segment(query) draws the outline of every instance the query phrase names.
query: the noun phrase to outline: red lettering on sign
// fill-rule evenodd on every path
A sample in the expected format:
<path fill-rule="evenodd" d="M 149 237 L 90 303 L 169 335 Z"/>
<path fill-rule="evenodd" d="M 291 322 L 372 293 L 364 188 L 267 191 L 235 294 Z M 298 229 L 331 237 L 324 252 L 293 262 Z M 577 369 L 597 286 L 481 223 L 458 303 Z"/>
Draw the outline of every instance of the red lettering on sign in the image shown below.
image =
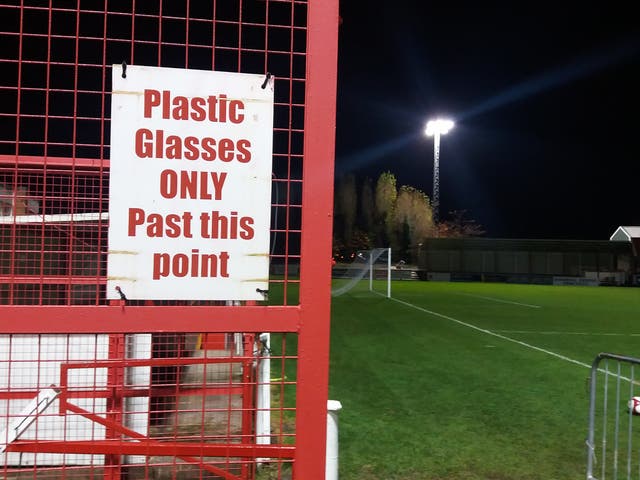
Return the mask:
<path fill-rule="evenodd" d="M 190 255 L 182 253 L 178 253 L 173 255 L 168 253 L 153 253 L 153 269 L 152 278 L 155 280 L 172 276 L 180 278 L 189 275 L 192 277 L 229 277 L 229 254 L 225 250 L 219 253 L 201 254 L 198 249 L 192 249 Z"/>
<path fill-rule="evenodd" d="M 177 135 L 165 135 L 165 131 L 158 129 L 154 131 L 144 128 L 136 130 L 134 147 L 135 153 L 139 158 L 152 158 L 178 160 L 183 159 L 212 161 L 218 159 L 226 163 L 236 160 L 241 163 L 249 163 L 252 157 L 250 149 L 252 143 L 247 139 L 240 139 L 236 142 L 228 138 L 224 138 L 217 141 L 210 137 L 199 138 L 194 136 L 181 137 Z"/>
<path fill-rule="evenodd" d="M 183 236 L 186 238 L 192 238 L 191 223 L 194 215 L 190 212 L 183 212 L 182 215 L 173 213 L 165 215 L 153 212 L 149 213 L 140 208 L 130 208 L 128 215 L 128 236 L 133 237 L 138 234 L 138 227 L 145 225 L 145 232 L 148 237 L 154 238 L 163 237 L 176 238 Z"/>
<path fill-rule="evenodd" d="M 248 216 L 238 217 L 238 212 L 233 211 L 228 215 L 223 215 L 218 211 L 202 212 L 200 217 L 200 234 L 202 238 L 209 239 L 234 239 L 251 240 L 255 234 L 253 226 L 254 222 L 253 218 Z"/>
<path fill-rule="evenodd" d="M 177 171 L 166 169 L 160 173 L 160 193 L 162 197 L 169 199 L 177 198 L 184 199 L 217 200 L 221 200 L 224 186 L 227 176 L 227 172 L 193 171 Z"/>
<path fill-rule="evenodd" d="M 212 95 L 205 97 L 187 97 L 179 95 L 173 96 L 170 90 L 159 91 L 152 89 L 145 89 L 143 95 L 143 112 L 145 118 L 152 118 L 155 110 L 159 108 L 159 112 L 162 119 L 204 121 L 224 123 L 229 122 L 236 124 L 242 123 L 245 118 L 244 110 L 245 106 L 243 101 L 237 99 L 229 100 L 226 94 Z"/>

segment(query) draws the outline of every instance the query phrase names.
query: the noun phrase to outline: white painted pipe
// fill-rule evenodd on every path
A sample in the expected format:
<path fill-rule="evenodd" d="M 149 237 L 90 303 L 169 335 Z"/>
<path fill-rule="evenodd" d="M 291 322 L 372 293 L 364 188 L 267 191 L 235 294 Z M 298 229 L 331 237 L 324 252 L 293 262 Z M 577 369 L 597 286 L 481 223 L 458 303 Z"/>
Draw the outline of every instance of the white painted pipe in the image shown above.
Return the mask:
<path fill-rule="evenodd" d="M 271 431 L 270 427 L 271 421 L 270 415 L 271 409 L 270 386 L 270 354 L 267 352 L 270 347 L 270 333 L 261 333 L 259 337 L 260 342 L 266 347 L 267 351 L 264 357 L 259 358 L 258 371 L 258 384 L 256 422 L 256 444 L 270 444 L 270 439 Z"/>
<path fill-rule="evenodd" d="M 325 480 L 338 480 L 338 457 L 339 453 L 338 442 L 338 411 L 341 410 L 342 406 L 340 402 L 336 400 L 328 400 L 327 405 L 327 431 L 326 454 Z"/>

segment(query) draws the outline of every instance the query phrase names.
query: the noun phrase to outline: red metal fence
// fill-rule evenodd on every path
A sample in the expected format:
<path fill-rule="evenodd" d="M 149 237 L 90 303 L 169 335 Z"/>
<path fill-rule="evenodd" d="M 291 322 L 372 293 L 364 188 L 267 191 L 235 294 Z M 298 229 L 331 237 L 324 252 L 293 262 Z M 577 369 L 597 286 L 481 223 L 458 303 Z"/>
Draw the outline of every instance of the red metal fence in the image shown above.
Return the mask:
<path fill-rule="evenodd" d="M 0 0 L 0 361 L 0 456 L 4 478 L 260 478 L 283 478 L 292 470 L 295 478 L 323 478 L 328 366 L 332 193 L 338 0 L 254 0 L 162 1 Z M 264 302 L 106 300 L 111 64 L 130 64 L 273 75 L 275 92 L 269 296 Z"/>

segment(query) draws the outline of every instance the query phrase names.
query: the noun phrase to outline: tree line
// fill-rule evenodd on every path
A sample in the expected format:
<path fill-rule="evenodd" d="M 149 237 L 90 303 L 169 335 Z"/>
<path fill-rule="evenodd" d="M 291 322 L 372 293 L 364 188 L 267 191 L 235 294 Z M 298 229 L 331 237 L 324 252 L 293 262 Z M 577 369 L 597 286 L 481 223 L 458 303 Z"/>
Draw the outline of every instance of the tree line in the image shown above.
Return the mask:
<path fill-rule="evenodd" d="M 447 220 L 436 223 L 433 219 L 433 213 L 429 197 L 423 192 L 411 186 L 403 185 L 398 188 L 395 175 L 390 172 L 385 172 L 380 175 L 375 183 L 368 176 L 360 184 L 353 174 L 338 177 L 335 190 L 334 205 L 333 250 L 334 258 L 347 259 L 356 251 L 380 247 L 392 247 L 394 260 L 412 261 L 420 244 L 427 238 L 476 236 L 484 234 L 482 227 L 468 217 L 465 210 L 451 211 Z"/>

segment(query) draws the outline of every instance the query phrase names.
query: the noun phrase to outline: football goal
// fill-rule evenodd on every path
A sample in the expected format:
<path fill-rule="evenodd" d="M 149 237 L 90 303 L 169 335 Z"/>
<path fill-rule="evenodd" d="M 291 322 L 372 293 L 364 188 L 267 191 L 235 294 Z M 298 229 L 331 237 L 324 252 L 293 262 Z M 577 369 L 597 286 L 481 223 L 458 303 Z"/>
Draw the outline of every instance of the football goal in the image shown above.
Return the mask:
<path fill-rule="evenodd" d="M 349 292 L 353 294 L 371 292 L 391 298 L 391 248 L 378 248 L 369 250 L 364 250 L 356 252 L 350 262 L 339 263 L 334 266 L 332 296 L 339 296 Z"/>

